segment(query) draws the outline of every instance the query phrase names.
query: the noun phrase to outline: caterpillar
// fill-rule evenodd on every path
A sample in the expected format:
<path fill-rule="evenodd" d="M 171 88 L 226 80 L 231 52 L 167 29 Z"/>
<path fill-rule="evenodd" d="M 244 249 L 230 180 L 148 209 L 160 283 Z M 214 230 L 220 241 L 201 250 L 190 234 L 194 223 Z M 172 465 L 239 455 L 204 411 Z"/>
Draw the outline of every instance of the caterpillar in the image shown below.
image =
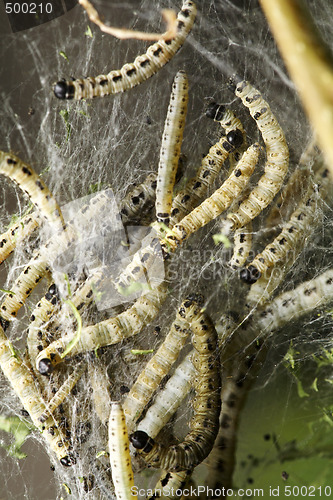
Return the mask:
<path fill-rule="evenodd" d="M 188 96 L 188 80 L 185 71 L 179 71 L 176 75 L 174 80 L 162 138 L 158 171 L 156 194 L 156 205 L 155 203 L 157 221 L 168 225 L 170 221 L 170 213 L 172 201 L 173 190 L 176 178 L 176 173 L 179 160 L 187 110 Z"/>
<path fill-rule="evenodd" d="M 46 407 L 39 419 L 41 423 L 45 422 L 49 416 L 53 415 L 54 412 L 66 398 L 70 393 L 78 381 L 81 377 L 85 370 L 85 367 L 83 363 L 81 363 L 72 372 L 58 390 L 53 397 L 46 405 Z"/>
<path fill-rule="evenodd" d="M 33 362 L 37 355 L 46 345 L 46 335 L 43 331 L 43 324 L 47 322 L 54 313 L 54 312 L 58 307 L 60 298 L 58 289 L 56 285 L 52 283 L 44 297 L 38 302 L 31 315 L 27 339 L 27 343 L 30 361 Z"/>
<path fill-rule="evenodd" d="M 114 486 L 117 500 L 137 500 L 137 495 L 133 494 L 134 482 L 133 470 L 132 469 L 128 434 L 124 412 L 120 403 L 113 402 L 111 408 L 108 431 L 109 441 L 109 451 L 112 479 Z"/>
<path fill-rule="evenodd" d="M 217 336 L 214 326 L 205 314 L 198 307 L 190 321 L 190 328 L 193 333 L 192 341 L 194 349 L 192 361 L 197 373 L 193 382 L 196 394 L 192 403 L 194 411 L 194 415 L 190 422 L 190 431 L 181 444 L 166 447 L 157 442 L 147 434 L 140 430 L 136 431 L 130 436 L 130 440 L 135 448 L 140 450 L 146 462 L 153 466 L 169 470 L 179 471 L 191 469 L 203 461 L 212 449 L 218 430 L 218 422 L 220 410 L 220 374 L 217 353 Z"/>
<path fill-rule="evenodd" d="M 161 68 L 170 61 L 183 44 L 188 34 L 192 28 L 196 15 L 196 6 L 192 0 L 184 0 L 182 8 L 177 17 L 177 34 L 172 40 L 160 40 L 149 47 L 146 53 L 137 57 L 133 63 L 127 63 L 119 70 L 113 70 L 107 74 L 103 75 L 70 81 L 62 80 L 55 84 L 54 89 L 55 96 L 60 99 L 89 99 L 95 97 L 100 97 L 126 91 L 142 83 L 152 76 Z"/>
<path fill-rule="evenodd" d="M 188 181 L 184 189 L 179 192 L 174 198 L 172 204 L 170 226 L 172 227 L 190 212 L 202 199 L 215 180 L 222 166 L 234 151 L 240 149 L 244 141 L 242 129 L 237 128 L 238 122 L 231 121 L 236 127 L 229 130 L 231 112 L 228 109 L 218 120 L 226 130 L 226 135 L 223 135 L 219 141 L 211 147 L 208 153 L 203 159 L 201 165 L 194 178 Z"/>
<path fill-rule="evenodd" d="M 285 292 L 281 294 L 273 300 L 271 304 L 261 311 L 255 314 L 253 321 L 254 326 L 262 336 L 266 336 L 270 333 L 282 327 L 287 323 L 312 311 L 316 308 L 321 307 L 333 300 L 333 270 L 329 269 L 312 280 L 302 283 L 293 290 Z"/>
<path fill-rule="evenodd" d="M 252 243 L 252 232 L 253 234 L 252 225 L 251 221 L 243 227 L 236 230 L 234 234 L 234 245 L 233 254 L 228 264 L 234 269 L 241 267 L 247 259 L 251 249 Z"/>
<path fill-rule="evenodd" d="M 242 135 L 242 142 L 239 147 L 237 147 L 236 151 L 232 152 L 229 157 L 229 163 L 232 170 L 247 147 L 247 139 L 245 130 L 241 121 L 231 110 L 227 108 L 223 105 L 213 102 L 208 105 L 205 115 L 209 118 L 219 123 L 224 130 L 226 136 L 232 131 L 240 131 Z"/>
<path fill-rule="evenodd" d="M 184 358 L 184 359 L 175 370 L 163 389 L 157 394 L 152 405 L 148 409 L 144 417 L 138 424 L 137 429 L 144 432 L 152 438 L 156 437 L 160 431 L 167 423 L 173 415 L 176 412 L 182 401 L 191 389 L 191 381 L 195 378 L 196 371 L 191 360 L 193 351 Z"/>
<path fill-rule="evenodd" d="M 119 315 L 96 324 L 82 328 L 81 334 L 79 340 L 72 348 L 66 357 L 71 357 L 84 352 L 92 351 L 100 347 L 114 344 L 139 333 L 145 325 L 149 323 L 157 315 L 159 308 L 166 297 L 167 292 L 167 288 L 165 284 L 161 284 L 155 289 L 138 298 L 134 304 L 128 309 Z M 54 341 L 37 356 L 36 361 L 37 370 L 42 374 L 46 375 L 52 372 L 53 368 L 62 361 L 62 355 L 69 342 L 75 337 L 74 333 Z"/>
<path fill-rule="evenodd" d="M 167 499 L 182 498 L 182 494 L 179 494 L 184 488 L 191 476 L 193 470 L 187 470 L 185 471 L 176 472 L 172 471 L 162 471 L 161 475 L 157 483 L 154 488 L 154 491 L 161 492 L 161 496 L 158 497 L 162 500 Z M 148 500 L 154 500 L 156 497 L 155 495 L 146 499 Z"/>
<path fill-rule="evenodd" d="M 295 208 L 305 190 L 309 185 L 311 178 L 309 175 L 309 171 L 316 172 L 323 165 L 322 157 L 314 139 L 312 139 L 302 154 L 298 164 L 296 168 L 289 177 L 288 181 L 274 201 L 270 206 L 265 222 L 265 227 L 276 227 L 279 222 L 288 218 Z"/>
<path fill-rule="evenodd" d="M 157 173 L 150 173 L 144 181 L 144 182 L 137 186 L 132 189 L 121 202 L 120 207 L 120 212 L 122 219 L 123 223 L 127 223 L 131 219 L 141 214 L 141 212 L 145 204 L 150 202 L 154 200 L 155 196 L 157 181 Z"/>
<path fill-rule="evenodd" d="M 142 412 L 161 382 L 162 378 L 166 376 L 177 359 L 180 352 L 185 344 L 189 334 L 189 319 L 193 313 L 194 303 L 186 299 L 181 305 L 177 313 L 176 318 L 172 325 L 168 334 L 162 344 L 154 355 L 148 362 L 145 367 L 136 380 L 123 403 L 123 407 L 129 430 L 131 432 L 135 422 L 140 416 Z"/>
<path fill-rule="evenodd" d="M 25 192 L 44 218 L 50 225 L 52 229 L 57 232 L 63 230 L 65 227 L 65 223 L 59 206 L 44 182 L 43 182 L 38 174 L 28 165 L 12 154 L 0 151 L 0 173 L 17 183 L 21 190 Z"/>
<path fill-rule="evenodd" d="M 282 186 L 283 181 L 288 169 L 289 159 L 289 153 L 284 134 L 280 126 L 272 112 L 268 104 L 262 97 L 259 91 L 252 87 L 249 82 L 243 81 L 236 81 L 235 90 L 235 95 L 241 98 L 243 103 L 249 110 L 251 115 L 256 121 L 263 138 L 266 148 L 266 152 L 267 158 L 265 166 L 265 172 L 247 198 L 241 204 L 237 210 L 233 213 L 228 214 L 227 218 L 232 231 L 245 225 L 256 217 L 262 210 L 268 206 Z M 233 82 L 237 79 L 234 76 Z"/>
<path fill-rule="evenodd" d="M 288 252 L 295 251 L 301 240 L 308 236 L 309 231 L 316 214 L 315 208 L 318 203 L 327 193 L 329 181 L 329 173 L 327 168 L 323 166 L 315 176 L 314 183 L 308 190 L 306 195 L 291 216 L 289 220 L 283 227 L 279 235 L 259 254 L 255 258 L 248 267 L 241 270 L 240 276 L 243 281 L 249 284 L 253 284 L 268 268 L 273 266 L 279 260 L 283 260 Z"/>
<path fill-rule="evenodd" d="M 254 342 L 242 350 L 235 356 L 233 356 L 229 365 L 224 371 L 221 394 L 222 406 L 219 422 L 220 422 L 219 431 L 213 448 L 207 459 L 207 465 L 208 473 L 205 482 L 206 485 L 214 490 L 222 488 L 232 488 L 232 476 L 234 471 L 236 446 L 237 442 L 237 430 L 241 413 L 250 389 L 253 384 L 265 358 L 267 353 L 267 347 L 261 343 Z M 222 354 L 222 364 L 224 359 Z"/>
<path fill-rule="evenodd" d="M 9 229 L 0 236 L 0 265 L 11 254 L 16 247 L 18 243 L 23 241 L 30 236 L 41 223 L 41 218 L 37 213 L 33 213 L 25 216 L 10 226 Z"/>
<path fill-rule="evenodd" d="M 217 217 L 230 206 L 232 202 L 241 192 L 245 187 L 249 179 L 253 172 L 259 157 L 260 147 L 257 143 L 248 148 L 235 168 L 227 179 L 223 182 L 222 186 L 213 193 L 210 197 L 205 200 L 187 216 L 186 216 L 167 233 L 161 244 L 162 249 L 167 252 L 170 248 L 173 252 L 180 243 L 186 239 L 193 233 Z"/>
<path fill-rule="evenodd" d="M 33 377 L 29 369 L 21 360 L 19 356 L 14 350 L 0 325 L 0 365 L 4 374 L 12 386 L 15 393 L 19 398 L 24 408 L 29 414 L 35 426 L 41 431 L 43 436 L 51 449 L 55 454 L 62 465 L 69 466 L 75 463 L 75 458 L 71 450 L 71 446 L 68 437 L 64 435 L 62 431 L 53 416 L 48 417 L 42 425 L 39 420 L 40 416 L 46 411 L 46 406 L 44 401 L 37 386 L 37 382 Z"/>

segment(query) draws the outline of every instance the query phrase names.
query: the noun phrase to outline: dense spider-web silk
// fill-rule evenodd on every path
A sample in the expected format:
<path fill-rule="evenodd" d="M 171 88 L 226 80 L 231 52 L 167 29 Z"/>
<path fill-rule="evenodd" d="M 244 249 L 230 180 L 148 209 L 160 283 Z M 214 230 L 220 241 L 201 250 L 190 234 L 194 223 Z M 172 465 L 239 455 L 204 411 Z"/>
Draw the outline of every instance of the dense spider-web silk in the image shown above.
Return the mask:
<path fill-rule="evenodd" d="M 61 205 L 110 186 L 119 202 L 131 186 L 157 170 L 162 133 L 173 79 L 178 70 L 185 69 L 189 80 L 189 103 L 182 150 L 187 158 L 185 177 L 190 178 L 211 146 L 220 138 L 220 126 L 204 116 L 205 107 L 212 101 L 227 104 L 241 119 L 251 144 L 261 139 L 255 124 L 227 86 L 229 77 L 235 73 L 249 80 L 266 98 L 283 129 L 290 152 L 290 171 L 294 169 L 311 136 L 311 131 L 258 4 L 256 0 L 197 0 L 198 15 L 193 29 L 183 48 L 159 73 L 141 85 L 122 94 L 85 102 L 57 101 L 52 92 L 52 86 L 58 79 L 101 74 L 120 67 L 145 51 L 150 42 L 118 40 L 102 33 L 90 23 L 80 6 L 50 23 L 12 35 L 1 3 L 0 30 L 1 113 L 0 149 L 11 151 L 36 169 Z M 235 477 L 236 486 L 245 486 L 254 477 L 256 487 L 274 483 L 285 465 L 276 465 L 277 452 L 272 439 L 263 440 L 263 434 L 277 434 L 277 443 L 298 439 L 301 445 L 307 423 L 317 427 L 325 409 L 330 407 L 328 380 L 332 377 L 329 365 L 318 372 L 313 356 L 330 347 L 331 317 L 328 313 L 318 318 L 315 314 L 283 330 L 275 339 L 263 371 L 245 409 L 239 437 L 238 466 Z M 121 398 L 121 387 L 130 385 L 143 366 L 144 358 L 131 354 L 130 349 L 157 348 L 160 343 L 153 329 L 160 326 L 164 338 L 179 304 L 193 289 L 204 295 L 206 309 L 216 323 L 224 311 L 243 312 L 247 288 L 226 265 L 228 250 L 216 250 L 211 235 L 222 231 L 218 220 L 197 233 L 171 263 L 170 272 L 172 293 L 154 323 L 139 337 L 114 347 L 107 363 L 113 399 Z M 80 478 L 87 475 L 96 452 L 105 450 L 106 435 L 95 415 L 90 421 L 91 428 L 87 440 L 81 447 L 82 459 L 73 472 L 64 471 L 56 462 L 56 473 L 49 473 L 49 460 L 45 458 L 44 445 L 36 433 L 22 448 L 29 457 L 24 461 L 9 457 L 1 448 L 2 498 L 57 499 L 66 498 L 65 482 L 72 490 L 73 498 L 89 498 L 83 493 Z M 331 236 L 332 204 L 328 199 L 324 217 L 318 212 L 318 229 L 279 289 L 286 290 L 320 273 L 332 264 Z M 103 16 L 115 25 L 148 31 L 161 31 L 160 9 L 169 6 L 179 11 L 181 2 L 157 0 L 153 5 L 147 0 L 112 3 L 100 0 L 93 3 Z M 2 176 L 0 182 L 0 232 L 5 231 L 14 214 L 23 215 L 28 207 L 28 200 Z M 36 242 L 34 237 L 23 244 L 0 268 L 1 288 L 8 289 L 30 256 Z M 333 32 L 330 21 L 333 15 L 331 0 L 308 1 L 311 12 L 326 42 L 333 48 Z M 41 287 L 19 314 L 19 320 L 11 327 L 10 334 L 18 349 L 24 349 L 26 330 L 33 305 L 44 293 Z M 83 377 L 70 401 L 73 429 L 84 437 L 84 415 L 77 415 L 86 381 Z M 1 414 L 7 416 L 20 415 L 20 405 L 1 376 Z M 273 232 L 265 231 L 260 217 L 254 224 L 255 252 L 261 251 L 272 238 Z M 182 406 L 166 436 L 172 433 L 180 437 L 184 435 L 184 423 L 190 420 L 191 414 Z M 295 359 L 299 359 L 302 370 L 297 374 L 283 359 L 291 342 Z M 303 479 L 301 466 L 288 461 L 289 469 Z M 88 319 L 92 322 L 107 317 L 105 310 Z M 9 444 L 11 437 L 1 431 L 0 443 Z M 44 464 L 47 481 L 41 482 L 40 462 Z M 302 421 L 303 430 L 298 430 L 290 420 Z M 198 473 L 197 484 L 203 484 L 203 467 Z M 309 388 L 316 378 L 318 391 Z M 319 407 L 310 415 L 311 404 Z M 259 468 L 253 464 L 260 454 Z M 90 498 L 99 498 L 93 489 Z M 92 38 L 87 33 L 88 24 L 91 28 Z M 260 439 L 263 445 L 253 450 Z M 301 399 L 302 390 L 309 395 Z M 141 478 L 139 484 L 149 484 Z"/>

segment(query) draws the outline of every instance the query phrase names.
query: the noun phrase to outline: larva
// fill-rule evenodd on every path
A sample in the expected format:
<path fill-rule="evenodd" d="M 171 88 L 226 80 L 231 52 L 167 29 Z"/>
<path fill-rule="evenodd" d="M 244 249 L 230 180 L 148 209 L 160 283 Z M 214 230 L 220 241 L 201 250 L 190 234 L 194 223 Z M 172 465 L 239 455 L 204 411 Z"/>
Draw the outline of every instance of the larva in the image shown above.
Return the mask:
<path fill-rule="evenodd" d="M 60 208 L 49 190 L 38 174 L 28 165 L 12 154 L 0 151 L 0 173 L 4 175 L 16 183 L 29 197 L 31 201 L 50 225 L 52 229 L 57 232 L 63 230 L 65 227 L 65 223 L 62 216 Z"/>
<path fill-rule="evenodd" d="M 158 171 L 156 194 L 156 202 L 155 204 L 157 221 L 168 225 L 170 221 L 170 213 L 172 202 L 173 191 L 181 148 L 187 110 L 188 96 L 188 80 L 185 71 L 179 71 L 176 75 L 172 86 L 172 90 L 163 133 Z"/>
<path fill-rule="evenodd" d="M 212 102 L 207 108 L 206 112 L 206 116 L 210 118 L 219 123 L 225 132 L 226 136 L 232 131 L 240 131 L 242 135 L 242 142 L 236 150 L 229 155 L 229 163 L 232 170 L 247 147 L 247 140 L 246 133 L 244 129 L 243 125 L 239 118 L 229 109 L 222 105 Z"/>
<path fill-rule="evenodd" d="M 166 376 L 177 359 L 180 352 L 185 344 L 189 334 L 189 319 L 193 311 L 194 306 L 192 301 L 185 300 L 180 307 L 175 320 L 172 325 L 168 334 L 162 344 L 154 355 L 148 362 L 145 367 L 136 380 L 123 403 L 123 407 L 126 417 L 128 427 L 130 432 L 132 431 L 136 420 L 139 418 L 142 412 L 161 382 L 162 378 Z"/>
<path fill-rule="evenodd" d="M 29 369 L 22 362 L 17 353 L 13 352 L 13 348 L 5 335 L 0 324 L 0 365 L 4 374 L 9 381 L 15 393 L 19 398 L 24 408 L 29 414 L 35 426 L 41 430 L 42 434 L 52 450 L 60 461 L 63 466 L 70 466 L 76 461 L 71 452 L 71 447 L 67 438 L 62 434 L 61 430 L 52 416 L 48 417 L 46 421 L 41 425 L 39 418 L 47 408 L 37 387 L 37 383 L 34 379 Z"/>
<path fill-rule="evenodd" d="M 188 181 L 184 189 L 179 192 L 174 198 L 172 204 L 170 226 L 172 227 L 184 217 L 200 202 L 212 185 L 225 161 L 229 158 L 231 153 L 236 149 L 240 148 L 243 142 L 243 135 L 239 129 L 229 130 L 226 136 L 224 136 L 214 145 L 210 149 L 207 155 L 204 157 L 195 177 Z M 224 123 L 222 119 L 220 123 Z"/>
<path fill-rule="evenodd" d="M 146 53 L 137 57 L 133 63 L 127 63 L 119 70 L 114 70 L 105 75 L 70 81 L 60 81 L 54 87 L 54 93 L 57 98 L 62 99 L 87 99 L 95 97 L 100 97 L 125 91 L 134 87 L 140 84 L 152 76 L 170 60 L 180 48 L 183 44 L 188 34 L 192 28 L 196 14 L 196 7 L 193 1 L 189 0 L 184 0 L 182 8 L 177 17 L 177 34 L 172 40 L 160 40 L 149 47 Z"/>
<path fill-rule="evenodd" d="M 214 326 L 199 308 L 194 313 L 190 323 L 190 328 L 193 333 L 192 341 L 194 348 L 194 353 L 192 357 L 192 361 L 197 372 L 193 382 L 196 395 L 192 403 L 194 411 L 194 415 L 190 422 L 190 431 L 185 438 L 182 443 L 167 447 L 155 441 L 144 432 L 138 430 L 129 437 L 135 448 L 140 450 L 147 462 L 154 467 L 178 471 L 191 469 L 203 461 L 212 449 L 218 430 L 218 422 L 220 410 L 220 377 L 217 351 L 217 336 Z"/>
<path fill-rule="evenodd" d="M 24 217 L 10 226 L 9 229 L 0 236 L 0 264 L 12 253 L 16 246 L 30 236 L 34 231 L 41 223 L 41 218 L 35 213 L 29 214 Z"/>
<path fill-rule="evenodd" d="M 137 429 L 144 432 L 152 438 L 156 437 L 161 430 L 167 423 L 177 410 L 182 401 L 189 392 L 191 388 L 191 381 L 195 378 L 196 370 L 191 360 L 193 352 L 189 353 L 175 370 L 163 389 L 157 394 L 152 405 L 148 409 L 144 417 L 139 423 Z"/>
<path fill-rule="evenodd" d="M 122 219 L 123 223 L 127 223 L 129 220 L 141 215 L 141 212 L 146 203 L 153 201 L 155 197 L 157 181 L 157 177 L 156 173 L 150 173 L 147 177 L 142 184 L 139 185 L 132 189 L 121 202 L 120 207 L 120 212 Z"/>
<path fill-rule="evenodd" d="M 158 497 L 159 499 L 164 500 L 169 499 L 182 498 L 183 496 L 178 494 L 178 492 L 182 491 L 185 487 L 191 476 L 193 470 L 187 470 L 185 471 L 176 472 L 174 471 L 163 471 L 157 483 L 154 488 L 154 492 L 155 491 L 161 492 L 161 496 Z M 146 500 L 154 500 L 157 496 L 152 496 Z"/>
<path fill-rule="evenodd" d="M 259 144 L 254 144 L 248 148 L 235 168 L 227 179 L 223 182 L 222 186 L 213 193 L 210 197 L 205 200 L 187 216 L 186 216 L 167 233 L 164 239 L 161 243 L 162 248 L 167 252 L 171 250 L 174 251 L 181 242 L 185 240 L 192 234 L 218 216 L 229 207 L 233 200 L 242 192 L 254 170 L 259 157 L 260 148 Z"/>
<path fill-rule="evenodd" d="M 279 329 L 287 323 L 304 315 L 312 311 L 316 308 L 321 307 L 333 300 L 333 270 L 329 269 L 317 277 L 301 284 L 293 290 L 283 293 L 276 298 L 263 310 L 255 314 L 253 320 L 254 328 L 263 336 L 267 336 L 273 331 Z"/>
<path fill-rule="evenodd" d="M 53 415 L 54 412 L 64 400 L 65 400 L 81 377 L 85 370 L 85 365 L 82 363 L 76 367 L 71 374 L 67 377 L 65 381 L 58 390 L 50 401 L 46 405 L 46 407 L 39 419 L 41 423 L 45 422 L 49 416 Z"/>
<path fill-rule="evenodd" d="M 279 260 L 284 260 L 287 253 L 291 251 L 295 251 L 299 245 L 300 241 L 309 235 L 309 230 L 316 215 L 316 207 L 320 201 L 327 193 L 329 181 L 329 174 L 328 170 L 325 166 L 315 175 L 314 183 L 308 190 L 306 195 L 291 216 L 289 221 L 284 225 L 279 235 L 259 254 L 255 258 L 247 268 L 242 269 L 240 275 L 241 279 L 247 283 L 252 284 L 270 267 L 272 267 Z"/>
<path fill-rule="evenodd" d="M 112 403 L 110 416 L 108 433 L 109 437 L 109 451 L 112 479 L 114 486 L 117 500 L 137 500 L 137 495 L 133 494 L 134 482 L 133 470 L 132 469 L 128 434 L 124 412 L 120 403 Z"/>
<path fill-rule="evenodd" d="M 245 225 L 256 217 L 262 210 L 268 206 L 281 187 L 288 169 L 289 159 L 289 153 L 284 134 L 268 104 L 262 97 L 259 91 L 255 89 L 247 81 L 237 81 L 235 91 L 236 96 L 240 97 L 243 103 L 249 110 L 251 115 L 256 121 L 266 146 L 266 153 L 267 157 L 264 174 L 259 180 L 257 185 L 234 213 L 228 214 L 227 218 L 231 225 L 231 229 L 234 230 Z"/>
<path fill-rule="evenodd" d="M 90 326 L 82 328 L 80 339 L 73 347 L 66 357 L 71 357 L 84 352 L 92 351 L 100 347 L 114 344 L 139 333 L 145 325 L 152 321 L 166 297 L 167 291 L 166 285 L 162 284 L 155 289 L 138 298 L 134 304 L 127 310 L 115 317 Z M 40 352 L 36 360 L 36 366 L 38 371 L 42 374 L 46 374 L 51 373 L 55 365 L 62 361 L 62 354 L 69 343 L 74 338 L 75 334 L 74 332 L 51 343 L 47 348 Z"/>
<path fill-rule="evenodd" d="M 237 430 L 240 416 L 249 391 L 256 378 L 259 371 L 266 356 L 267 351 L 266 347 L 254 342 L 245 349 L 240 351 L 238 355 L 233 357 L 228 369 L 225 369 L 223 378 L 221 395 L 222 405 L 219 432 L 212 450 L 207 459 L 207 465 L 208 473 L 205 482 L 207 486 L 214 489 L 227 488 L 232 488 L 232 477 L 234 470 L 237 439 Z"/>
<path fill-rule="evenodd" d="M 59 292 L 55 284 L 53 282 L 44 297 L 39 301 L 34 309 L 30 318 L 30 322 L 28 331 L 27 342 L 30 361 L 33 365 L 33 361 L 41 350 L 46 346 L 46 334 L 43 330 L 43 326 L 50 318 L 59 305 Z"/>
<path fill-rule="evenodd" d="M 236 230 L 234 234 L 234 245 L 233 254 L 228 264 L 234 269 L 236 269 L 244 265 L 244 264 L 247 259 L 251 249 L 252 243 L 252 235 L 253 231 L 252 226 L 252 222 L 250 222 L 243 227 Z"/>

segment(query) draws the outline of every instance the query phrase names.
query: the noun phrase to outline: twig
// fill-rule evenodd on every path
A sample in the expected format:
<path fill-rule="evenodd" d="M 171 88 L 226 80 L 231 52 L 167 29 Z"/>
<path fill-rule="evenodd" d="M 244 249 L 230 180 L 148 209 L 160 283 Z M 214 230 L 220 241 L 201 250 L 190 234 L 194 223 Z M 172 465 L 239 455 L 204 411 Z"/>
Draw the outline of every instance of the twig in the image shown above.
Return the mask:
<path fill-rule="evenodd" d="M 100 30 L 106 33 L 121 39 L 135 39 L 149 41 L 166 40 L 170 40 L 176 36 L 177 30 L 177 17 L 175 12 L 171 9 L 162 9 L 162 16 L 167 25 L 167 31 L 164 33 L 149 33 L 132 30 L 124 28 L 116 28 L 105 25 L 101 20 L 97 11 L 88 0 L 79 0 L 79 2 L 86 11 L 90 20 L 94 23 L 99 26 Z"/>
<path fill-rule="evenodd" d="M 266 16 L 284 61 L 302 99 L 305 110 L 316 133 L 318 142 L 324 153 L 330 170 L 333 175 L 333 58 L 328 47 L 324 43 L 309 14 L 304 6 L 304 2 L 299 0 L 260 0 L 262 8 Z"/>

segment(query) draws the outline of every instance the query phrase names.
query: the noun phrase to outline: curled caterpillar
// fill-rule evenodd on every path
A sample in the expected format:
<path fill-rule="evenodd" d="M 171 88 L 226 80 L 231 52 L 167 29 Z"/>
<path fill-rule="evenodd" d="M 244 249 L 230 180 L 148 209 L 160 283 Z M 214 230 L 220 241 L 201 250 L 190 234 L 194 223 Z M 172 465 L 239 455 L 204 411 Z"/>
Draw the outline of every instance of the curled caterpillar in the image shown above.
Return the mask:
<path fill-rule="evenodd" d="M 262 210 L 268 206 L 281 187 L 288 169 L 289 159 L 289 153 L 284 134 L 280 126 L 272 112 L 268 104 L 262 97 L 259 91 L 254 88 L 246 81 L 236 81 L 235 92 L 236 96 L 240 97 L 243 103 L 249 110 L 251 115 L 256 121 L 263 138 L 266 148 L 266 153 L 267 157 L 264 174 L 259 180 L 257 185 L 234 213 L 228 214 L 227 218 L 231 225 L 231 229 L 234 230 L 245 225 L 256 217 Z"/>
<path fill-rule="evenodd" d="M 152 76 L 169 61 L 173 57 L 183 44 L 188 34 L 192 28 L 196 14 L 196 6 L 192 0 L 184 0 L 182 8 L 177 17 L 177 34 L 172 40 L 160 40 L 149 47 L 146 53 L 137 57 L 133 63 L 127 63 L 119 70 L 113 70 L 107 74 L 103 75 L 70 81 L 60 81 L 54 85 L 54 93 L 57 98 L 62 99 L 87 99 L 95 97 L 100 97 L 126 91 L 140 84 Z"/>
<path fill-rule="evenodd" d="M 194 415 L 190 422 L 190 431 L 181 444 L 166 447 L 156 441 L 140 429 L 131 435 L 130 439 L 134 447 L 140 450 L 146 461 L 150 465 L 168 470 L 181 471 L 193 468 L 204 460 L 212 448 L 218 429 L 218 421 L 220 410 L 220 378 L 218 358 L 216 354 L 217 344 L 217 336 L 214 326 L 198 307 L 193 311 L 193 315 L 190 321 L 190 328 L 193 333 L 192 341 L 194 348 L 194 353 L 192 357 L 192 361 L 197 372 L 193 383 L 196 393 L 193 403 Z"/>
<path fill-rule="evenodd" d="M 131 219 L 136 218 L 141 212 L 144 206 L 148 203 L 154 200 L 155 196 L 157 181 L 157 175 L 154 173 L 150 173 L 144 181 L 144 182 L 137 186 L 132 189 L 126 196 L 122 201 L 120 207 L 120 212 L 122 219 L 123 223 L 127 223 Z"/>

